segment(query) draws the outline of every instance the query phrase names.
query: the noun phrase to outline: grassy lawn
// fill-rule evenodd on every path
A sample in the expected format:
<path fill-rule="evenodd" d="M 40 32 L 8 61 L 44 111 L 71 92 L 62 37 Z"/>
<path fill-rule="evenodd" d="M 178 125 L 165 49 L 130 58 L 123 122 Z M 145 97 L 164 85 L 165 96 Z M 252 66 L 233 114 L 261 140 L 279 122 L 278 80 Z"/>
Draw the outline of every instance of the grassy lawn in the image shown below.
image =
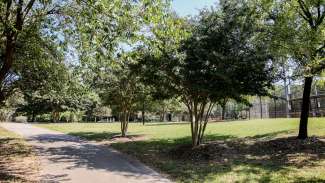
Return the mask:
<path fill-rule="evenodd" d="M 26 144 L 24 140 L 17 135 L 4 129 L 0 127 L 0 182 L 37 182 L 38 164 L 33 152 L 32 153 L 31 147 Z"/>
<path fill-rule="evenodd" d="M 309 128 L 309 134 L 318 137 L 312 137 L 307 140 L 301 141 L 294 138 L 297 132 L 298 124 L 299 119 L 277 119 L 211 123 L 207 126 L 206 139 L 207 143 L 199 148 L 190 151 L 189 146 L 185 145 L 190 143 L 190 126 L 186 123 L 149 123 L 144 126 L 140 124 L 130 124 L 129 129 L 129 134 L 134 136 L 141 135 L 145 135 L 145 138 L 139 141 L 118 142 L 112 144 L 112 146 L 126 153 L 136 157 L 145 163 L 168 175 L 176 181 L 181 182 L 325 182 L 325 118 L 310 119 Z M 91 140 L 101 141 L 103 140 L 112 141 L 111 138 L 119 134 L 120 127 L 118 123 L 70 123 L 66 124 L 39 124 L 39 126 L 82 137 Z"/>

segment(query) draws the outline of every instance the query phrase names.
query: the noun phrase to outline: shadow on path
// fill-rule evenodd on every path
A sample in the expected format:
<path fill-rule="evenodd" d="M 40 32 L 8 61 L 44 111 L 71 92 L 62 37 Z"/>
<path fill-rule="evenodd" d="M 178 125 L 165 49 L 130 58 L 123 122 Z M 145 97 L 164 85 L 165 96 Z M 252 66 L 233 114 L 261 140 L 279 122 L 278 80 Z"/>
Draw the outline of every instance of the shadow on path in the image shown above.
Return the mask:
<path fill-rule="evenodd" d="M 69 170 L 81 169 L 103 171 L 108 172 L 113 175 L 118 175 L 127 178 L 131 178 L 140 180 L 144 179 L 148 176 L 153 179 L 152 182 L 155 182 L 161 179 L 160 175 L 145 166 L 139 164 L 139 162 L 128 157 L 111 148 L 106 145 L 95 144 L 82 140 L 77 137 L 60 134 L 40 134 L 42 135 L 31 136 L 29 139 L 33 142 L 37 142 L 34 145 L 41 156 L 46 158 L 50 164 L 54 163 L 63 166 L 58 168 Z M 55 182 L 67 181 L 68 180 L 67 174 L 48 174 L 43 177 L 46 181 Z"/>

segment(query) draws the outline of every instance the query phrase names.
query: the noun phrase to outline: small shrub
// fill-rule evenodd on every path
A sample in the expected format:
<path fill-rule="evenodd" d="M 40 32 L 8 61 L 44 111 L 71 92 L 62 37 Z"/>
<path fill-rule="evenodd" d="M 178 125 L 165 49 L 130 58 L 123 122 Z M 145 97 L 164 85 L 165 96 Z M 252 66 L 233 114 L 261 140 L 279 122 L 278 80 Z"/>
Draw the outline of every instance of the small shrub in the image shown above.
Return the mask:
<path fill-rule="evenodd" d="M 36 119 L 37 122 L 48 122 L 52 120 L 52 118 L 51 114 L 44 114 L 37 116 Z"/>
<path fill-rule="evenodd" d="M 14 121 L 17 122 L 22 123 L 26 123 L 27 121 L 27 117 L 25 116 L 18 116 L 16 117 L 15 117 Z"/>

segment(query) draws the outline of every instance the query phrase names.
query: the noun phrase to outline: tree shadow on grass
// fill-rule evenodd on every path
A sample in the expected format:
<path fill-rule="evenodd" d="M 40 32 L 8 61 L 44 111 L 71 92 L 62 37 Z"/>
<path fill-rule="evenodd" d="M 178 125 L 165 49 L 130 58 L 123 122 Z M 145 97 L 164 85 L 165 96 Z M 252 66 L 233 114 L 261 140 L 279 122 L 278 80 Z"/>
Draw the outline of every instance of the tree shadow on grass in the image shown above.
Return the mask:
<path fill-rule="evenodd" d="M 70 132 L 72 133 L 68 133 L 68 135 L 77 136 L 88 140 L 101 141 L 105 140 L 109 140 L 119 135 L 120 135 L 120 133 L 104 132 Z"/>
<path fill-rule="evenodd" d="M 188 122 L 162 122 L 158 123 L 146 123 L 145 126 L 159 126 L 174 125 L 187 125 L 191 123 Z"/>
<path fill-rule="evenodd" d="M 16 138 L 0 138 L 0 156 L 8 157 L 11 156 L 25 156 L 31 153 L 31 149 L 20 141 L 20 139 Z"/>
<path fill-rule="evenodd" d="M 0 182 L 34 182 L 33 180 L 29 180 L 30 176 L 35 174 L 33 167 L 30 166 L 26 167 L 26 164 L 22 163 L 24 159 L 24 158 L 28 157 L 27 158 L 31 156 L 32 151 L 30 147 L 23 143 L 21 139 L 17 138 L 0 138 Z"/>
<path fill-rule="evenodd" d="M 0 171 L 0 182 L 9 182 L 7 183 L 12 182 L 29 182 L 29 181 L 21 177 L 13 175 L 9 172 L 4 172 Z M 0 168 L 2 168 L 1 165 Z"/>
<path fill-rule="evenodd" d="M 190 137 L 175 139 L 160 139 L 148 141 L 132 142 L 113 144 L 113 147 L 136 157 L 145 163 L 154 167 L 170 175 L 175 179 L 182 182 L 216 182 L 220 177 L 232 174 L 235 182 L 236 178 L 241 182 L 270 182 L 280 180 L 299 182 L 325 182 L 325 180 L 317 177 L 312 178 L 304 177 L 300 179 L 296 179 L 293 177 L 289 177 L 289 172 L 294 174 L 299 169 L 304 169 L 317 168 L 317 166 L 324 166 L 324 164 L 319 165 L 319 163 L 325 160 L 325 141 L 315 137 L 310 138 L 306 140 L 297 140 L 295 137 L 273 138 L 280 134 L 286 134 L 290 131 L 282 131 L 267 134 L 244 138 L 237 138 L 233 136 L 213 135 L 205 136 L 210 142 L 192 150 L 190 143 Z"/>

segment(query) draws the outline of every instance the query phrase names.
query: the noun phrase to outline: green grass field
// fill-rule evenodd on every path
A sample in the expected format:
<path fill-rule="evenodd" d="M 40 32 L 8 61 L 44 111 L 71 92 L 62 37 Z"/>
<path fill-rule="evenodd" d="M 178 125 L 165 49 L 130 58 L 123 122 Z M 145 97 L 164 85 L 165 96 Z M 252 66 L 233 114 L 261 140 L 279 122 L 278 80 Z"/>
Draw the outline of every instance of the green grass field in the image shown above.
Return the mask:
<path fill-rule="evenodd" d="M 190 144 L 190 127 L 188 123 L 149 123 L 145 125 L 133 123 L 129 124 L 129 136 L 146 135 L 141 141 L 116 142 L 112 144 L 113 147 L 123 152 L 136 157 L 143 162 L 156 169 L 168 175 L 174 180 L 180 182 L 325 182 L 325 132 L 325 118 L 311 118 L 309 124 L 309 136 L 318 136 L 304 141 L 300 141 L 293 138 L 297 133 L 299 119 L 274 119 L 228 122 L 209 123 L 206 132 L 206 140 L 207 144 L 189 153 L 183 147 L 184 144 Z M 67 123 L 65 124 L 37 124 L 39 126 L 63 132 L 72 135 L 80 136 L 89 140 L 104 141 L 111 141 L 112 138 L 120 133 L 120 123 Z"/>

